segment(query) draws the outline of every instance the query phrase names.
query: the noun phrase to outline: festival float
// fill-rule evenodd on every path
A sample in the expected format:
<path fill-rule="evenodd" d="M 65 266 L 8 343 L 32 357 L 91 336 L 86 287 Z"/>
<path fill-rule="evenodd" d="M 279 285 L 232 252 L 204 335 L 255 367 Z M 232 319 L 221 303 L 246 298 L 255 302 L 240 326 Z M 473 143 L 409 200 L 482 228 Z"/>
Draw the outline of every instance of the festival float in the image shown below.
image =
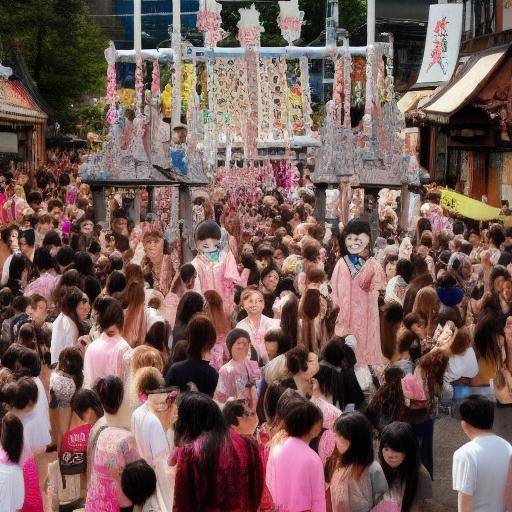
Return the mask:
<path fill-rule="evenodd" d="M 365 186 L 395 187 L 418 182 L 418 167 L 405 153 L 401 132 L 405 127 L 403 114 L 397 109 L 392 78 L 392 46 L 390 42 L 376 43 L 372 39 L 367 47 L 350 47 L 347 37 L 340 38 L 340 30 L 328 27 L 325 47 L 298 47 L 293 44 L 300 36 L 303 15 L 296 0 L 280 0 L 279 27 L 288 47 L 262 47 L 260 41 L 263 30 L 255 4 L 241 10 L 237 36 L 241 47 L 218 47 L 225 34 L 221 25 L 222 5 L 214 0 L 201 0 L 196 25 L 204 34 L 205 47 L 194 47 L 182 39 L 180 28 L 180 1 L 173 2 L 173 22 L 170 48 L 141 49 L 140 0 L 134 0 L 134 50 L 117 50 L 111 42 L 105 53 L 108 66 L 107 115 L 108 134 L 100 152 L 90 154 L 80 170 L 82 180 L 91 185 L 98 210 L 107 216 L 109 198 L 122 196 L 122 202 L 131 203 L 137 225 L 144 210 L 143 223 L 173 236 L 169 243 L 182 243 L 183 260 L 191 260 L 190 242 L 196 223 L 202 220 L 193 207 L 194 198 L 222 187 L 230 206 L 256 204 L 267 190 L 279 189 L 285 198 L 296 192 L 300 166 L 313 162 L 311 178 L 317 186 L 317 218 L 325 218 L 326 189 L 341 190 L 337 197 L 351 200 L 353 187 L 359 188 L 357 196 L 362 201 Z M 333 98 L 327 105 L 324 125 L 317 131 L 313 130 L 311 97 L 309 85 L 309 60 L 314 59 L 332 59 L 335 71 Z M 116 63 L 135 63 L 135 89 L 117 89 Z M 351 115 L 357 102 L 363 116 L 354 122 Z M 170 82 L 161 83 L 163 67 Z M 151 76 L 151 83 L 144 83 L 145 76 Z M 349 217 L 357 215 L 353 207 Z"/>

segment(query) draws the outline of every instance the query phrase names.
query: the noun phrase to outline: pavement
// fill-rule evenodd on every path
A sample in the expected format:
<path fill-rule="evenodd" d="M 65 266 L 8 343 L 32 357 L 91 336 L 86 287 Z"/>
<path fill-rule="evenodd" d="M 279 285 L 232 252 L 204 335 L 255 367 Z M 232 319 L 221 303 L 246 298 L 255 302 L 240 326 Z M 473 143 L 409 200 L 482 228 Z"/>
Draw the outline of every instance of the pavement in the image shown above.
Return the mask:
<path fill-rule="evenodd" d="M 460 426 L 460 421 L 447 415 L 436 420 L 434 431 L 434 470 L 433 497 L 436 504 L 435 511 L 452 512 L 457 512 L 457 493 L 452 490 L 452 460 L 454 451 L 468 441 Z M 506 409 L 496 409 L 494 431 L 512 443 L 512 409 L 508 408 Z"/>

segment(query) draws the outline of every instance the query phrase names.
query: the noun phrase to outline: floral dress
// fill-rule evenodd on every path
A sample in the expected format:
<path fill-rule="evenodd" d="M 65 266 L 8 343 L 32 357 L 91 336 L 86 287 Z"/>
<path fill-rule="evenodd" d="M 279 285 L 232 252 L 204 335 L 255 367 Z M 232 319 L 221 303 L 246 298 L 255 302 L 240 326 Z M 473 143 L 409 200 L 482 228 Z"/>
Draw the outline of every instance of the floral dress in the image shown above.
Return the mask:
<path fill-rule="evenodd" d="M 131 432 L 125 429 L 117 427 L 107 427 L 98 435 L 93 453 L 91 476 L 85 507 L 85 512 L 118 512 L 120 507 L 130 506 L 130 502 L 124 495 L 120 487 L 120 482 L 122 471 L 127 464 L 137 460 L 141 457 L 138 452 L 135 438 Z"/>

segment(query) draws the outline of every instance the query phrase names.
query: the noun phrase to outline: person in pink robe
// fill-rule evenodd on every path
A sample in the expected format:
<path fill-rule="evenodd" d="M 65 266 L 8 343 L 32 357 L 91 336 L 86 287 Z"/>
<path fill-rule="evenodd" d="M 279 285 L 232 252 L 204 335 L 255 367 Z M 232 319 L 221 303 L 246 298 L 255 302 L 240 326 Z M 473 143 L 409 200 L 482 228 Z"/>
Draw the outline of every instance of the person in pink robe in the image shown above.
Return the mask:
<path fill-rule="evenodd" d="M 340 308 L 335 327 L 335 332 L 337 336 L 355 335 L 357 340 L 356 353 L 358 365 L 379 365 L 383 363 L 380 341 L 380 327 L 378 303 L 379 291 L 386 288 L 386 277 L 384 271 L 375 258 L 371 257 L 365 260 L 361 256 L 368 253 L 370 239 L 370 227 L 368 222 L 353 218 L 347 225 L 342 234 L 342 239 L 340 244 L 342 256 L 336 265 L 331 278 L 332 296 L 333 302 Z"/>
<path fill-rule="evenodd" d="M 197 255 L 192 261 L 197 273 L 197 277 L 194 290 L 202 294 L 208 290 L 216 290 L 222 297 L 226 314 L 231 317 L 234 309 L 234 299 L 235 285 L 240 283 L 240 277 L 235 259 L 229 248 L 222 250 L 219 249 L 222 234 L 219 226 L 214 220 L 207 220 L 202 222 L 197 226 L 195 234 L 196 247 L 198 251 Z"/>
<path fill-rule="evenodd" d="M 261 372 L 256 361 L 248 359 L 250 348 L 250 338 L 248 333 L 241 329 L 234 329 L 226 336 L 226 344 L 231 357 L 230 361 L 221 367 L 219 371 L 219 379 L 214 396 L 215 400 L 220 403 L 225 403 L 229 398 L 244 399 L 247 405 L 251 410 L 255 411 L 258 399 L 256 384 L 261 378 Z"/>

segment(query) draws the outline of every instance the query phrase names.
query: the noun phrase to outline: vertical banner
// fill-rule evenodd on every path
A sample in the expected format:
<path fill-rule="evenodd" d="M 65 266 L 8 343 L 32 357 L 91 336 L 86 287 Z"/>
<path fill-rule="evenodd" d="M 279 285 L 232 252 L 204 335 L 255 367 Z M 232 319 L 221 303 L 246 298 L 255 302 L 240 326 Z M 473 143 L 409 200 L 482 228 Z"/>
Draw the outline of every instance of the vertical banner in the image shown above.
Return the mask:
<path fill-rule="evenodd" d="M 503 21 L 503 30 L 507 30 L 512 29 L 512 0 L 503 0 L 503 13 L 502 17 Z"/>
<path fill-rule="evenodd" d="M 417 83 L 440 83 L 447 82 L 452 76 L 457 64 L 462 31 L 463 17 L 463 4 L 434 4 L 430 6 L 429 17 L 423 60 L 419 76 Z"/>

